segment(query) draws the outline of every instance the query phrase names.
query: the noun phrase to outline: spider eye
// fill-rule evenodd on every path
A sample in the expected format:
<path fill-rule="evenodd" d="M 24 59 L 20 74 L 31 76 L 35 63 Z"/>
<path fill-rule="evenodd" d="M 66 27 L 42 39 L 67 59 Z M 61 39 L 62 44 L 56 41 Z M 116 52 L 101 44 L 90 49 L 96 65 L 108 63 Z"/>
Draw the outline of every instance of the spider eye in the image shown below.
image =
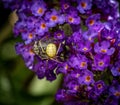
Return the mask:
<path fill-rule="evenodd" d="M 51 43 L 49 43 L 46 48 L 46 54 L 51 58 L 55 57 L 55 56 L 57 52 L 57 48 L 55 44 Z"/>

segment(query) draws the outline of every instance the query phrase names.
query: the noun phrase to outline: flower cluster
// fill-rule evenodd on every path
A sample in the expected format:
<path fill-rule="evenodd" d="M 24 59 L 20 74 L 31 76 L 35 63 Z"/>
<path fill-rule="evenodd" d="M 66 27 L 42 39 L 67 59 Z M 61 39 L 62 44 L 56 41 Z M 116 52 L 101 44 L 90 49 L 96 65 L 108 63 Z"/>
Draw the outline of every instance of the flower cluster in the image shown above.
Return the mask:
<path fill-rule="evenodd" d="M 56 100 L 59 102 L 64 103 L 64 105 L 107 105 L 105 104 L 114 105 L 118 105 L 120 98 L 120 50 L 120 23 L 119 4 L 117 0 L 58 0 L 54 1 L 40 0 L 15 0 L 3 0 L 7 8 L 11 5 L 10 9 L 15 10 L 19 18 L 14 27 L 14 31 L 16 38 L 19 34 L 24 42 L 16 43 L 16 50 L 17 54 L 21 55 L 23 58 L 27 67 L 36 73 L 36 74 L 40 79 L 45 77 L 51 81 L 56 79 L 56 75 L 63 74 L 64 81 L 62 89 L 59 90 L 56 95 Z"/>

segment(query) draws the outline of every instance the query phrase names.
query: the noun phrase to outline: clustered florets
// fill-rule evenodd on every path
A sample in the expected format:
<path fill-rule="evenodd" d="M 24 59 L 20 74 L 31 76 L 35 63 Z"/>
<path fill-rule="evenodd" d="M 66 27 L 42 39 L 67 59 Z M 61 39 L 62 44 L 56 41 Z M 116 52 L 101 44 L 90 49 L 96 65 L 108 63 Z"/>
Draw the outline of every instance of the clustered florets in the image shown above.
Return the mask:
<path fill-rule="evenodd" d="M 40 79 L 45 77 L 51 81 L 56 79 L 56 75 L 60 74 L 60 73 L 64 75 L 64 81 L 62 89 L 57 92 L 56 97 L 57 101 L 64 103 L 64 105 L 118 105 L 120 97 L 120 51 L 120 22 L 119 5 L 117 0 L 54 0 L 7 0 L 3 0 L 6 7 L 10 7 L 12 10 L 16 10 L 19 19 L 16 23 L 14 27 L 14 32 L 16 36 L 21 35 L 23 42 L 16 44 L 16 52 L 22 56 L 24 60 L 26 65 L 29 69 L 33 70 Z M 47 45 L 51 46 L 46 51 Z"/>

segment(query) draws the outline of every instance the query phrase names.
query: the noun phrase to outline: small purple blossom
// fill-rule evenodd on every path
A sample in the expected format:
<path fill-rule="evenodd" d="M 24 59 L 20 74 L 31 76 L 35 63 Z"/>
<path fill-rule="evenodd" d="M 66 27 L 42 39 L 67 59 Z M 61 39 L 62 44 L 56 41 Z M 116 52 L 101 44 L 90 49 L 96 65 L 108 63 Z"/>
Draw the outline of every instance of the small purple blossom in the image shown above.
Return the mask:
<path fill-rule="evenodd" d="M 68 98 L 65 90 L 63 89 L 61 90 L 59 90 L 56 95 L 56 96 L 57 101 L 61 101 L 59 102 L 64 101 L 68 100 Z"/>
<path fill-rule="evenodd" d="M 72 42 L 76 44 L 80 42 L 82 39 L 82 35 L 81 31 L 77 31 L 79 32 L 74 32 L 72 35 L 71 40 L 70 38 L 70 42 Z"/>
<path fill-rule="evenodd" d="M 110 62 L 110 57 L 106 55 L 102 55 L 98 54 L 94 56 L 94 60 L 93 69 L 103 71 L 104 70 L 109 66 Z"/>
<path fill-rule="evenodd" d="M 82 84 L 89 85 L 94 83 L 93 73 L 91 71 L 87 70 L 86 71 L 85 69 L 84 74 L 83 76 L 79 78 L 79 83 Z"/>
<path fill-rule="evenodd" d="M 119 103 L 118 102 L 119 100 L 114 96 L 112 95 L 110 96 L 106 99 L 104 103 L 106 104 L 113 105 L 118 105 Z"/>
<path fill-rule="evenodd" d="M 90 52 L 91 48 L 92 50 L 91 43 L 89 42 L 86 41 L 79 43 L 78 47 L 79 45 L 78 51 L 86 53 L 86 52 Z"/>
<path fill-rule="evenodd" d="M 46 21 L 42 20 L 36 24 L 36 33 L 40 36 L 44 35 L 45 32 L 48 32 L 48 23 Z"/>
<path fill-rule="evenodd" d="M 90 42 L 94 42 L 94 40 L 97 36 L 98 38 L 98 33 L 95 32 L 95 31 L 88 29 L 90 30 L 85 31 L 82 35 L 85 40 Z"/>
<path fill-rule="evenodd" d="M 54 38 L 59 40 L 63 40 L 65 37 L 65 35 L 63 31 L 59 30 L 54 33 Z"/>
<path fill-rule="evenodd" d="M 35 40 L 35 31 L 34 33 L 32 32 L 23 32 L 22 35 L 22 39 L 26 42 L 24 43 L 28 44 Z"/>
<path fill-rule="evenodd" d="M 60 2 L 61 6 L 61 8 L 63 12 L 64 12 L 68 11 L 71 7 L 71 6 L 70 2 L 63 0 L 61 0 L 61 4 Z"/>
<path fill-rule="evenodd" d="M 92 0 L 77 0 L 78 5 L 77 8 L 81 14 L 87 13 L 86 12 L 86 11 L 91 9 L 92 4 Z"/>
<path fill-rule="evenodd" d="M 104 41 L 100 43 L 97 42 L 94 47 L 94 51 L 99 54 L 101 53 L 102 54 L 112 55 L 115 51 L 115 48 L 111 47 L 110 49 L 110 42 L 106 41 Z"/>
<path fill-rule="evenodd" d="M 37 75 L 39 79 L 41 79 L 45 77 L 46 67 L 46 63 L 44 62 L 40 62 L 38 63 L 34 66 L 34 70 Z"/>
<path fill-rule="evenodd" d="M 80 24 L 80 18 L 77 14 L 77 11 L 71 11 L 70 13 L 66 15 L 66 22 L 70 23 L 68 24 L 73 24 L 77 25 Z"/>
<path fill-rule="evenodd" d="M 86 57 L 81 55 L 77 56 L 79 57 L 73 56 L 71 57 L 69 63 L 70 66 L 75 68 L 78 69 L 87 69 L 87 63 L 88 61 Z M 73 64 L 73 62 L 74 62 L 74 63 Z"/>
<path fill-rule="evenodd" d="M 105 85 L 104 81 L 100 80 L 94 83 L 94 85 L 95 93 L 98 95 L 102 93 L 105 89 Z"/>
<path fill-rule="evenodd" d="M 53 10 L 50 11 L 52 12 L 47 12 L 45 16 L 45 20 L 49 21 L 48 22 L 48 26 L 50 27 L 53 27 L 57 25 L 57 23 L 62 24 L 65 22 L 65 18 L 64 15 L 61 14 L 57 11 L 53 9 Z"/>
<path fill-rule="evenodd" d="M 120 97 L 120 85 L 115 86 L 117 87 L 113 86 L 112 86 L 109 88 L 110 94 L 114 96 L 119 99 Z"/>
<path fill-rule="evenodd" d="M 119 64 L 117 65 L 112 67 L 111 70 L 113 76 L 120 76 L 120 68 Z"/>
<path fill-rule="evenodd" d="M 93 14 L 95 15 L 91 15 L 91 16 L 87 18 L 86 23 L 87 26 L 90 27 L 91 27 L 95 24 L 100 21 L 100 14 Z"/>
<path fill-rule="evenodd" d="M 39 1 L 38 1 L 33 4 L 31 8 L 32 13 L 36 16 L 41 16 L 39 17 L 43 16 L 46 10 L 46 6 L 43 0 Z"/>

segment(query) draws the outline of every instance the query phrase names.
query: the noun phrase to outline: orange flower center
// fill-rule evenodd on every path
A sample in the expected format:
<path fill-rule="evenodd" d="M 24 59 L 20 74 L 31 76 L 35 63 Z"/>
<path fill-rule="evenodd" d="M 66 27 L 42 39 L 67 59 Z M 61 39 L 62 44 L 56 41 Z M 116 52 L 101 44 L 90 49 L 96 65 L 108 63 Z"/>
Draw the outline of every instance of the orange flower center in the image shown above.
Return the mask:
<path fill-rule="evenodd" d="M 101 86 L 103 85 L 99 84 L 97 85 L 98 89 L 101 89 L 103 87 Z"/>
<path fill-rule="evenodd" d="M 87 66 L 86 65 L 86 62 L 81 62 L 80 66 L 83 67 Z"/>
<path fill-rule="evenodd" d="M 75 20 L 71 17 L 69 17 L 68 20 L 69 22 L 73 22 Z"/>
<path fill-rule="evenodd" d="M 103 53 L 106 53 L 108 51 L 105 49 L 101 49 L 102 54 Z"/>
<path fill-rule="evenodd" d="M 85 80 L 88 82 L 92 79 L 91 78 L 90 76 L 86 76 Z"/>
<path fill-rule="evenodd" d="M 74 90 L 78 90 L 79 88 L 79 86 L 77 84 L 74 88 Z"/>
<path fill-rule="evenodd" d="M 94 20 L 90 20 L 89 23 L 91 25 L 95 24 L 94 23 Z"/>
<path fill-rule="evenodd" d="M 76 76 L 76 78 L 80 77 L 80 74 L 77 73 Z"/>
<path fill-rule="evenodd" d="M 64 9 L 66 9 L 70 6 L 68 4 L 64 4 Z"/>
<path fill-rule="evenodd" d="M 43 13 L 43 9 L 41 8 L 39 8 L 38 11 L 39 14 L 42 14 Z"/>
<path fill-rule="evenodd" d="M 54 21 L 55 21 L 59 18 L 57 16 L 53 15 L 52 17 L 51 15 L 51 20 Z"/>
<path fill-rule="evenodd" d="M 120 43 L 118 43 L 118 47 L 120 47 Z"/>
<path fill-rule="evenodd" d="M 98 64 L 100 65 L 98 66 L 103 66 L 104 64 L 103 60 L 102 62 L 101 60 Z"/>
<path fill-rule="evenodd" d="M 61 36 L 61 33 L 57 33 L 57 36 Z"/>
<path fill-rule="evenodd" d="M 30 49 L 29 52 L 31 55 L 35 53 L 34 52 L 33 49 Z"/>
<path fill-rule="evenodd" d="M 42 23 L 41 26 L 42 29 L 45 29 L 46 28 L 46 24 L 44 23 Z"/>
<path fill-rule="evenodd" d="M 86 8 L 87 4 L 85 2 L 81 2 L 81 6 L 84 8 Z"/>
<path fill-rule="evenodd" d="M 83 50 L 86 51 L 89 49 L 85 47 L 84 46 Z"/>
<path fill-rule="evenodd" d="M 66 64 L 65 69 L 67 70 L 69 66 Z"/>
<path fill-rule="evenodd" d="M 29 33 L 29 39 L 32 39 L 33 38 L 33 34 L 31 33 Z"/>
<path fill-rule="evenodd" d="M 120 96 L 120 92 L 118 91 L 113 94 L 116 96 Z"/>

